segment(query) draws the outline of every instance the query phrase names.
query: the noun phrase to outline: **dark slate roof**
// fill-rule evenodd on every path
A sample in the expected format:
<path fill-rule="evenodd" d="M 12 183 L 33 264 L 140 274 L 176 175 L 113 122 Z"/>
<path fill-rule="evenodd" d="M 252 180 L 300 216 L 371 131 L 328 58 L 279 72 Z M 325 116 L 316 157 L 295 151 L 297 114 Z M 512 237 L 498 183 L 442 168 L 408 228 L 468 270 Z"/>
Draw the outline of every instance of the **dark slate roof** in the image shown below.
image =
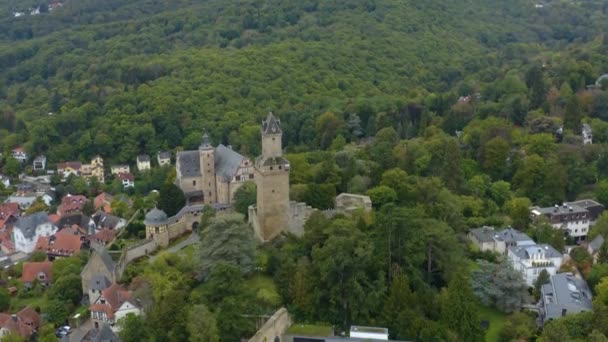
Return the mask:
<path fill-rule="evenodd" d="M 566 310 L 566 314 L 577 313 L 584 311 L 592 311 L 592 295 L 587 284 L 584 280 L 576 277 L 570 273 L 560 273 L 555 275 L 551 276 L 550 282 L 542 286 L 541 295 L 544 302 L 545 320 L 561 317 L 563 310 Z"/>
<path fill-rule="evenodd" d="M 200 156 L 199 151 L 185 151 L 177 153 L 177 162 L 179 166 L 180 171 L 183 177 L 196 177 L 201 175 L 200 164 Z"/>
<path fill-rule="evenodd" d="M 94 290 L 100 291 L 105 289 L 110 286 L 113 283 L 102 274 L 94 274 L 90 281 L 90 288 Z"/>
<path fill-rule="evenodd" d="M 161 159 L 170 159 L 171 157 L 171 152 L 167 151 L 159 151 L 158 153 L 158 157 Z"/>
<path fill-rule="evenodd" d="M 283 157 L 272 157 L 266 158 L 263 156 L 259 156 L 256 160 L 256 164 L 259 166 L 265 166 L 284 165 L 288 165 L 289 161 Z"/>
<path fill-rule="evenodd" d="M 141 162 L 150 161 L 150 159 L 149 155 L 144 154 L 142 155 L 138 155 L 137 157 L 137 161 Z"/>
<path fill-rule="evenodd" d="M 501 240 L 506 242 L 507 243 L 514 243 L 518 242 L 527 241 L 533 242 L 533 240 L 527 235 L 513 228 L 510 227 L 505 229 L 498 232 L 498 235 Z"/>
<path fill-rule="evenodd" d="M 120 342 L 119 338 L 111 329 L 107 324 L 102 323 L 101 327 L 98 329 L 93 328 L 87 332 L 85 336 L 82 339 L 83 342 Z"/>
<path fill-rule="evenodd" d="M 272 112 L 269 112 L 267 117 L 262 123 L 262 133 L 265 134 L 281 134 L 282 132 L 280 125 L 280 120 L 276 119 Z"/>
<path fill-rule="evenodd" d="M 114 261 L 105 248 L 99 248 L 101 249 L 96 249 L 96 254 L 97 252 L 100 256 L 107 269 L 113 272 L 116 266 L 115 262 Z"/>
<path fill-rule="evenodd" d="M 589 244 L 589 246 L 593 252 L 599 251 L 604 242 L 604 239 L 602 235 L 598 235 L 597 237 L 592 240 Z"/>
<path fill-rule="evenodd" d="M 32 239 L 35 235 L 36 228 L 41 225 L 47 223 L 52 223 L 49 218 L 48 214 L 45 212 L 40 212 L 25 216 L 20 216 L 15 223 L 14 226 L 15 229 L 19 229 L 27 239 Z"/>
<path fill-rule="evenodd" d="M 205 130 L 205 134 L 204 132 L 203 137 L 202 144 L 199 146 L 203 149 L 212 149 L 213 147 L 210 142 L 209 136 Z"/>
<path fill-rule="evenodd" d="M 543 252 L 547 258 L 554 258 L 561 257 L 562 253 L 558 252 L 555 248 L 547 244 L 538 244 L 534 245 L 528 245 L 512 247 L 510 249 L 511 253 L 513 253 L 522 259 L 530 259 L 532 254 Z"/>
<path fill-rule="evenodd" d="M 540 214 L 547 215 L 570 214 L 575 213 L 584 213 L 588 211 L 588 210 L 584 208 L 579 205 L 572 203 L 564 205 L 559 205 L 551 207 L 537 208 L 539 207 L 533 209 L 537 210 Z"/>
<path fill-rule="evenodd" d="M 64 227 L 70 227 L 73 225 L 77 225 L 83 228 L 88 228 L 91 221 L 91 218 L 81 213 L 77 213 L 79 214 L 75 214 L 67 216 L 63 216 L 59 221 L 57 225 L 61 228 Z"/>
<path fill-rule="evenodd" d="M 246 158 L 238 153 L 227 147 L 221 144 L 215 149 L 215 164 L 216 174 L 224 178 L 224 180 L 229 181 L 232 179 L 241 163 Z"/>
<path fill-rule="evenodd" d="M 121 218 L 106 213 L 101 211 L 98 211 L 98 212 L 94 214 L 92 218 L 96 225 L 110 228 L 114 229 L 120 222 Z"/>
<path fill-rule="evenodd" d="M 490 242 L 494 240 L 497 235 L 497 233 L 494 229 L 493 227 L 484 226 L 479 228 L 473 229 L 470 232 L 471 235 L 475 236 L 477 240 L 483 243 L 484 242 Z"/>
<path fill-rule="evenodd" d="M 144 223 L 147 225 L 167 224 L 167 214 L 163 211 L 157 208 L 154 208 L 145 215 L 145 218 Z"/>

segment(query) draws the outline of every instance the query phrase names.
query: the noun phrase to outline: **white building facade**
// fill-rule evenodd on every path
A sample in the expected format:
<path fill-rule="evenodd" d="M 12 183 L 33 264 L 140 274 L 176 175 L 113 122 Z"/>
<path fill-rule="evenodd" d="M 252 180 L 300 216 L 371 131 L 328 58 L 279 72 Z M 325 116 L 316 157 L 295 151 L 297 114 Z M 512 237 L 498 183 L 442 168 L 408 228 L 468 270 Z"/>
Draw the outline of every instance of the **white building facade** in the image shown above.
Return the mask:
<path fill-rule="evenodd" d="M 508 248 L 507 257 L 513 268 L 521 273 L 524 280 L 528 286 L 533 286 L 542 270 L 546 270 L 551 275 L 555 275 L 561 266 L 563 259 L 563 255 L 552 247 L 546 244 L 538 244 L 534 245 L 528 245 Z"/>

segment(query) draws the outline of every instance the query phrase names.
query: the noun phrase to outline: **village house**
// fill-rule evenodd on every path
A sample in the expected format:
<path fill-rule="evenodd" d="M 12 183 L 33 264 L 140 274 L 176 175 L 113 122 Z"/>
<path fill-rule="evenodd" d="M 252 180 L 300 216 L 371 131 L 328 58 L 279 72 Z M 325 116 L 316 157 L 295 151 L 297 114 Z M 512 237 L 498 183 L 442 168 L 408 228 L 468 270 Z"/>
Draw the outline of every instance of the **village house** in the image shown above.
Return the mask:
<path fill-rule="evenodd" d="M 113 259 L 104 248 L 93 249 L 93 252 L 87 263 L 81 272 L 81 277 L 83 294 L 89 298 L 89 302 L 93 303 L 98 297 L 90 294 L 96 294 L 96 292 L 91 292 L 92 288 L 97 287 L 96 282 L 100 277 L 104 277 L 112 283 L 117 280 L 116 269 L 116 265 Z"/>
<path fill-rule="evenodd" d="M 93 220 L 97 229 L 102 229 L 106 228 L 112 230 L 118 230 L 126 226 L 127 222 L 125 219 L 106 213 L 102 211 L 98 211 L 92 216 L 92 220 Z"/>
<path fill-rule="evenodd" d="M 531 216 L 533 221 L 538 221 L 545 218 L 554 228 L 564 230 L 567 235 L 571 237 L 577 242 L 584 241 L 589 231 L 591 220 L 589 211 L 577 204 L 571 203 L 563 203 L 563 205 L 556 205 L 553 207 L 544 207 L 546 208 L 535 207 L 531 208 Z"/>
<path fill-rule="evenodd" d="M 35 158 L 33 162 L 33 170 L 36 171 L 44 171 L 46 168 L 46 161 L 47 161 L 45 156 L 39 156 Z"/>
<path fill-rule="evenodd" d="M 111 204 L 113 199 L 112 195 L 105 192 L 103 192 L 94 198 L 94 204 L 95 210 L 102 210 L 107 213 L 111 213 Z"/>
<path fill-rule="evenodd" d="M 16 250 L 25 253 L 29 253 L 33 252 L 38 238 L 42 236 L 49 236 L 55 234 L 58 229 L 51 221 L 47 213 L 43 212 L 39 212 L 26 216 L 20 216 L 13 225 L 12 240 L 14 242 Z"/>
<path fill-rule="evenodd" d="M 533 245 L 527 245 L 516 247 L 509 247 L 507 255 L 509 261 L 515 270 L 519 271 L 521 273 L 526 284 L 531 287 L 535 284 L 536 280 L 541 272 L 545 270 L 551 275 L 555 275 L 561 266 L 563 258 L 563 255 L 552 247 L 546 244 L 537 244 Z"/>
<path fill-rule="evenodd" d="M 52 262 L 48 261 L 42 262 L 27 262 L 23 263 L 23 268 L 22 272 L 21 281 L 24 285 L 29 288 L 33 287 L 35 281 L 39 282 L 42 286 L 49 286 L 52 281 Z"/>
<path fill-rule="evenodd" d="M 598 202 L 594 200 L 588 199 L 584 199 L 571 202 L 566 202 L 566 205 L 571 206 L 575 205 L 581 207 L 589 212 L 590 226 L 594 225 L 597 220 L 604 210 L 604 206 Z"/>
<path fill-rule="evenodd" d="M 77 161 L 67 161 L 69 162 L 57 163 L 56 168 L 57 166 L 57 174 L 59 174 L 63 179 L 67 179 L 70 175 L 79 176 L 81 176 L 82 170 L 82 163 Z"/>
<path fill-rule="evenodd" d="M 157 154 L 157 162 L 159 166 L 171 165 L 171 152 L 167 151 L 159 151 Z"/>
<path fill-rule="evenodd" d="M 13 224 L 17 219 L 20 214 L 20 211 L 18 203 L 9 202 L 7 203 L 0 204 L 0 230 L 4 229 L 8 225 Z"/>
<path fill-rule="evenodd" d="M 111 174 L 113 175 L 117 175 L 123 173 L 130 173 L 130 166 L 125 164 L 121 165 L 115 165 L 111 166 Z"/>
<path fill-rule="evenodd" d="M 65 179 L 71 175 L 78 176 L 88 179 L 92 177 L 96 177 L 100 183 L 104 183 L 105 181 L 104 163 L 102 158 L 99 156 L 97 156 L 92 159 L 90 164 L 83 164 L 78 161 L 65 162 L 57 164 L 57 173 Z"/>
<path fill-rule="evenodd" d="M 48 258 L 52 261 L 58 257 L 69 257 L 79 252 L 84 249 L 88 249 L 89 243 L 87 236 L 80 231 L 77 227 L 72 228 L 66 228 L 62 229 L 55 234 L 47 237 L 42 235 L 38 240 L 35 247 L 35 251 L 41 251 L 47 254 Z"/>
<path fill-rule="evenodd" d="M 15 147 L 11 152 L 12 157 L 17 160 L 21 162 L 23 162 L 27 161 L 28 157 L 27 153 L 25 151 L 22 147 Z"/>
<path fill-rule="evenodd" d="M 151 168 L 150 159 L 149 155 L 143 154 L 142 155 L 138 155 L 136 159 L 137 167 L 137 168 L 140 172 L 148 170 Z"/>
<path fill-rule="evenodd" d="M 602 235 L 598 235 L 592 240 L 588 243 L 587 248 L 588 253 L 593 257 L 593 263 L 598 262 L 598 260 L 601 248 L 603 245 L 605 241 Z"/>
<path fill-rule="evenodd" d="M 254 179 L 254 172 L 253 165 L 250 160 L 228 147 L 221 145 L 214 147 L 210 144 L 209 137 L 205 132 L 201 146 L 196 150 L 179 152 L 176 157 L 176 183 L 184 193 L 190 203 L 221 204 L 230 204 L 236 191 L 245 181 Z"/>
<path fill-rule="evenodd" d="M 581 131 L 583 139 L 583 144 L 585 145 L 589 145 L 593 143 L 592 137 L 593 139 L 592 129 L 590 125 L 586 123 L 584 123 L 583 125 L 582 123 L 582 127 Z"/>
<path fill-rule="evenodd" d="M 102 228 L 101 230 L 97 230 L 93 236 L 89 238 L 92 242 L 96 243 L 101 246 L 105 246 L 107 245 L 114 240 L 117 234 L 117 231 L 115 230 L 110 229 L 106 228 Z"/>
<path fill-rule="evenodd" d="M 28 340 L 36 335 L 40 326 L 41 319 L 40 314 L 30 307 L 25 307 L 15 314 L 0 313 L 0 338 L 10 334 L 18 335 L 25 340 Z"/>
<path fill-rule="evenodd" d="M 510 227 L 499 231 L 497 231 L 492 227 L 485 226 L 480 228 L 472 229 L 467 236 L 480 251 L 490 251 L 505 255 L 510 247 L 530 245 L 536 244 L 533 240 L 525 234 L 517 230 Z"/>
<path fill-rule="evenodd" d="M 9 178 L 5 176 L 1 175 L 0 176 L 0 184 L 6 189 L 8 189 L 10 187 L 11 183 Z"/>
<path fill-rule="evenodd" d="M 122 287 L 121 285 L 115 283 L 101 291 L 101 295 L 96 299 L 90 307 L 91 316 L 95 328 L 98 328 L 104 324 L 108 324 L 115 331 L 119 330 L 115 323 L 128 314 L 140 315 L 141 311 L 139 303 L 132 297 L 130 292 Z"/>
<path fill-rule="evenodd" d="M 57 209 L 57 213 L 61 216 L 65 216 L 70 214 L 79 213 L 81 212 L 84 206 L 88 201 L 87 197 L 80 195 L 74 195 L 68 194 L 62 199 L 60 204 Z"/>
<path fill-rule="evenodd" d="M 569 315 L 592 310 L 592 294 L 586 282 L 582 279 L 575 276 L 571 273 L 560 273 L 551 276 L 549 283 L 542 285 L 540 300 L 538 304 L 539 312 L 539 320 L 542 326 L 549 321 Z"/>
<path fill-rule="evenodd" d="M 129 173 L 121 173 L 117 175 L 117 179 L 121 181 L 122 184 L 125 189 L 130 187 L 134 187 L 134 178 L 133 174 Z"/>

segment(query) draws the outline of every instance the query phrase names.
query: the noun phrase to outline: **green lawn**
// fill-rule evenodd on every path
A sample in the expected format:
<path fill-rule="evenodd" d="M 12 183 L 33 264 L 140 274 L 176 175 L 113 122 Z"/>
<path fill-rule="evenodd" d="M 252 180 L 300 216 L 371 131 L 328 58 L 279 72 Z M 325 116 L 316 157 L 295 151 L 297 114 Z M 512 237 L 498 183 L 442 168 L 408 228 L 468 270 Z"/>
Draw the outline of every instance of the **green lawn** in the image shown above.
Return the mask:
<path fill-rule="evenodd" d="M 292 335 L 313 336 L 331 336 L 333 332 L 331 326 L 314 325 L 306 324 L 294 324 L 285 332 Z"/>
<path fill-rule="evenodd" d="M 44 294 L 38 296 L 34 296 L 30 298 L 20 298 L 16 296 L 12 297 L 10 303 L 12 311 L 17 311 L 24 307 L 29 306 L 33 308 L 39 307 L 43 310 L 46 309 L 47 303 L 47 296 Z"/>
<path fill-rule="evenodd" d="M 262 275 L 255 275 L 247 281 L 247 287 L 255 290 L 258 298 L 262 299 L 267 303 L 273 305 L 279 306 L 281 302 L 281 299 L 272 278 L 268 276 Z"/>
<path fill-rule="evenodd" d="M 490 324 L 489 328 L 486 332 L 485 339 L 488 342 L 493 342 L 498 341 L 499 335 L 502 328 L 504 324 L 506 315 L 502 313 L 495 309 L 479 305 L 478 312 L 481 320 L 488 320 Z"/>

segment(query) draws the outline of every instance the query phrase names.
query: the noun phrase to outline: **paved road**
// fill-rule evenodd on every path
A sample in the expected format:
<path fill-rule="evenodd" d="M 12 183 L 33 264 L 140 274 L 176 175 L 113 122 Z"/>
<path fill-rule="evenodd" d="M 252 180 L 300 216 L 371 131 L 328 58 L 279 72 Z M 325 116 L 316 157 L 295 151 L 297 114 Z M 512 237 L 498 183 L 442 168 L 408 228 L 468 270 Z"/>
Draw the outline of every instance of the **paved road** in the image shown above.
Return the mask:
<path fill-rule="evenodd" d="M 159 252 L 151 257 L 150 256 L 149 262 L 151 263 L 163 253 L 167 252 L 171 253 L 175 253 L 187 247 L 200 241 L 200 236 L 196 233 L 192 233 L 187 239 L 175 245 L 164 250 L 159 251 Z"/>
<path fill-rule="evenodd" d="M 91 330 L 93 326 L 92 320 L 90 319 L 77 328 L 73 328 L 73 330 L 71 334 L 65 337 L 60 341 L 62 342 L 80 342 L 89 330 Z"/>

